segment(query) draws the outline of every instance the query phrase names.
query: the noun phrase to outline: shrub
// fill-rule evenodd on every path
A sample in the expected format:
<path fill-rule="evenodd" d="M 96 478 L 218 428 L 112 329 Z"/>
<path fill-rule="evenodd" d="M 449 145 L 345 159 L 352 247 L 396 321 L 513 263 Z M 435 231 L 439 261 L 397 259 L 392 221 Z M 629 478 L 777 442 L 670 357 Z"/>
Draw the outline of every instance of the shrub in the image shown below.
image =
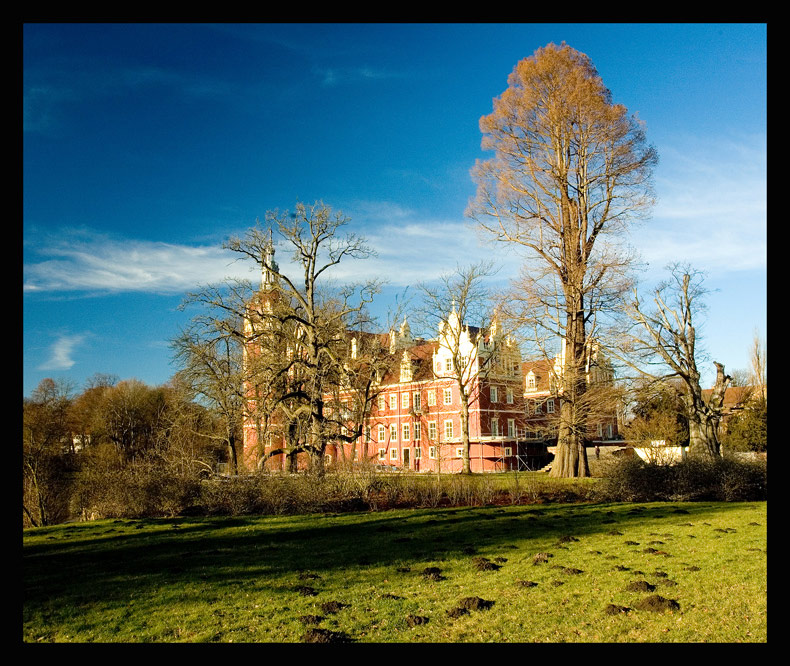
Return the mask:
<path fill-rule="evenodd" d="M 767 469 L 765 461 L 746 461 L 726 457 L 713 460 L 693 458 L 671 465 L 646 462 L 638 458 L 626 459 L 611 468 L 609 476 L 600 482 L 595 491 L 598 498 L 605 501 L 641 502 L 658 501 L 758 501 L 767 499 Z"/>

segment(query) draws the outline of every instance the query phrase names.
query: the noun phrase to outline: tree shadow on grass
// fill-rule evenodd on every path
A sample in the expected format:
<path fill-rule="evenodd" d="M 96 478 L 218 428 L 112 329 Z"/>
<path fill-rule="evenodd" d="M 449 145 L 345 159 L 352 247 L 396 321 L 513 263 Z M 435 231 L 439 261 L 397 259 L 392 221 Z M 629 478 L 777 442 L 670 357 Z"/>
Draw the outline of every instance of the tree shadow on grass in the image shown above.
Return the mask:
<path fill-rule="evenodd" d="M 127 599 L 130 594 L 170 587 L 245 585 L 282 591 L 291 574 L 310 572 L 319 580 L 353 568 L 380 567 L 418 568 L 432 562 L 457 558 L 481 559 L 480 552 L 507 557 L 508 553 L 531 554 L 549 544 L 604 534 L 616 536 L 657 520 L 666 521 L 667 527 L 716 519 L 742 505 L 717 503 L 603 504 L 444 508 L 319 515 L 218 517 L 103 521 L 39 529 L 28 533 L 23 553 L 25 600 L 26 607 L 52 603 L 53 599 L 106 602 Z"/>

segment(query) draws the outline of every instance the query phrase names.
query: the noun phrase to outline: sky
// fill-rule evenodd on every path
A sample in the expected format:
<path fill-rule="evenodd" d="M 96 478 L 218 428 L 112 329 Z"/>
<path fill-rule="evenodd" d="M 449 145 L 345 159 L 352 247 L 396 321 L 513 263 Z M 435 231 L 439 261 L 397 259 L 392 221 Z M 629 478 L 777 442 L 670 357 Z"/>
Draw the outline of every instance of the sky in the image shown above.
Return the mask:
<path fill-rule="evenodd" d="M 767 341 L 767 26 L 763 24 L 332 24 L 124 24 L 31 23 L 23 25 L 23 395 L 28 396 L 44 377 L 71 381 L 78 390 L 97 372 L 159 386 L 176 372 L 169 343 L 194 313 L 178 309 L 187 293 L 230 277 L 255 277 L 260 274 L 221 246 L 228 237 L 242 234 L 272 210 L 287 211 L 319 200 L 349 218 L 349 229 L 364 235 L 378 256 L 345 266 L 357 280 L 375 276 L 389 281 L 377 304 L 382 314 L 408 288 L 484 258 L 496 260 L 501 280 L 517 277 L 519 260 L 486 243 L 464 212 L 476 189 L 469 172 L 476 160 L 491 157 L 481 149 L 480 117 L 490 113 L 516 63 L 548 44 L 565 42 L 590 57 L 614 99 L 646 123 L 647 138 L 660 155 L 654 178 L 657 201 L 650 218 L 632 231 L 630 240 L 646 263 L 645 286 L 665 277 L 667 263 L 682 261 L 703 272 L 709 293 L 702 331 L 704 352 L 730 369 L 747 369 L 754 334 Z M 704 382 L 713 383 L 713 366 L 707 361 Z M 276 259 L 287 264 L 284 247 Z"/>

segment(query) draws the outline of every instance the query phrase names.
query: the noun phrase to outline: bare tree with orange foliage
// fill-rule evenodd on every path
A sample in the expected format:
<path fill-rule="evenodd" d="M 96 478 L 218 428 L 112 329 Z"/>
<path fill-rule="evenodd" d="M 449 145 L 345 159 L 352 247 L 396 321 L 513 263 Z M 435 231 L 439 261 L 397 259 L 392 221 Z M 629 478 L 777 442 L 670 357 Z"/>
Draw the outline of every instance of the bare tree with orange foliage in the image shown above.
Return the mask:
<path fill-rule="evenodd" d="M 493 113 L 481 118 L 482 148 L 493 151 L 493 158 L 478 162 L 471 173 L 479 188 L 468 212 L 491 238 L 524 252 L 524 270 L 515 290 L 523 305 L 520 315 L 527 327 L 537 323 L 565 342 L 557 452 L 551 475 L 569 477 L 589 475 L 584 444 L 589 409 L 585 407 L 586 378 L 584 368 L 592 329 L 601 309 L 607 307 L 622 290 L 622 277 L 632 259 L 614 243 L 631 222 L 647 211 L 652 204 L 651 175 L 658 155 L 647 143 L 643 126 L 623 105 L 616 104 L 588 56 L 568 46 L 550 44 L 517 64 L 508 81 L 509 86 L 494 102 Z"/>

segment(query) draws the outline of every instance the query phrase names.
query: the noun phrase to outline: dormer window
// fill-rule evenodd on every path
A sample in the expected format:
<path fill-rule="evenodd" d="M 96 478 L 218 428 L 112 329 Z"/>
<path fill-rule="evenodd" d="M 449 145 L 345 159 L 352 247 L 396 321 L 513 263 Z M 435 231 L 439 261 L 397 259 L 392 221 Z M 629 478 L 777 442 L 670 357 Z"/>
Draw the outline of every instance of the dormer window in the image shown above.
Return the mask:
<path fill-rule="evenodd" d="M 537 380 L 535 375 L 533 371 L 530 371 L 526 378 L 526 391 L 535 391 L 537 387 Z"/>

